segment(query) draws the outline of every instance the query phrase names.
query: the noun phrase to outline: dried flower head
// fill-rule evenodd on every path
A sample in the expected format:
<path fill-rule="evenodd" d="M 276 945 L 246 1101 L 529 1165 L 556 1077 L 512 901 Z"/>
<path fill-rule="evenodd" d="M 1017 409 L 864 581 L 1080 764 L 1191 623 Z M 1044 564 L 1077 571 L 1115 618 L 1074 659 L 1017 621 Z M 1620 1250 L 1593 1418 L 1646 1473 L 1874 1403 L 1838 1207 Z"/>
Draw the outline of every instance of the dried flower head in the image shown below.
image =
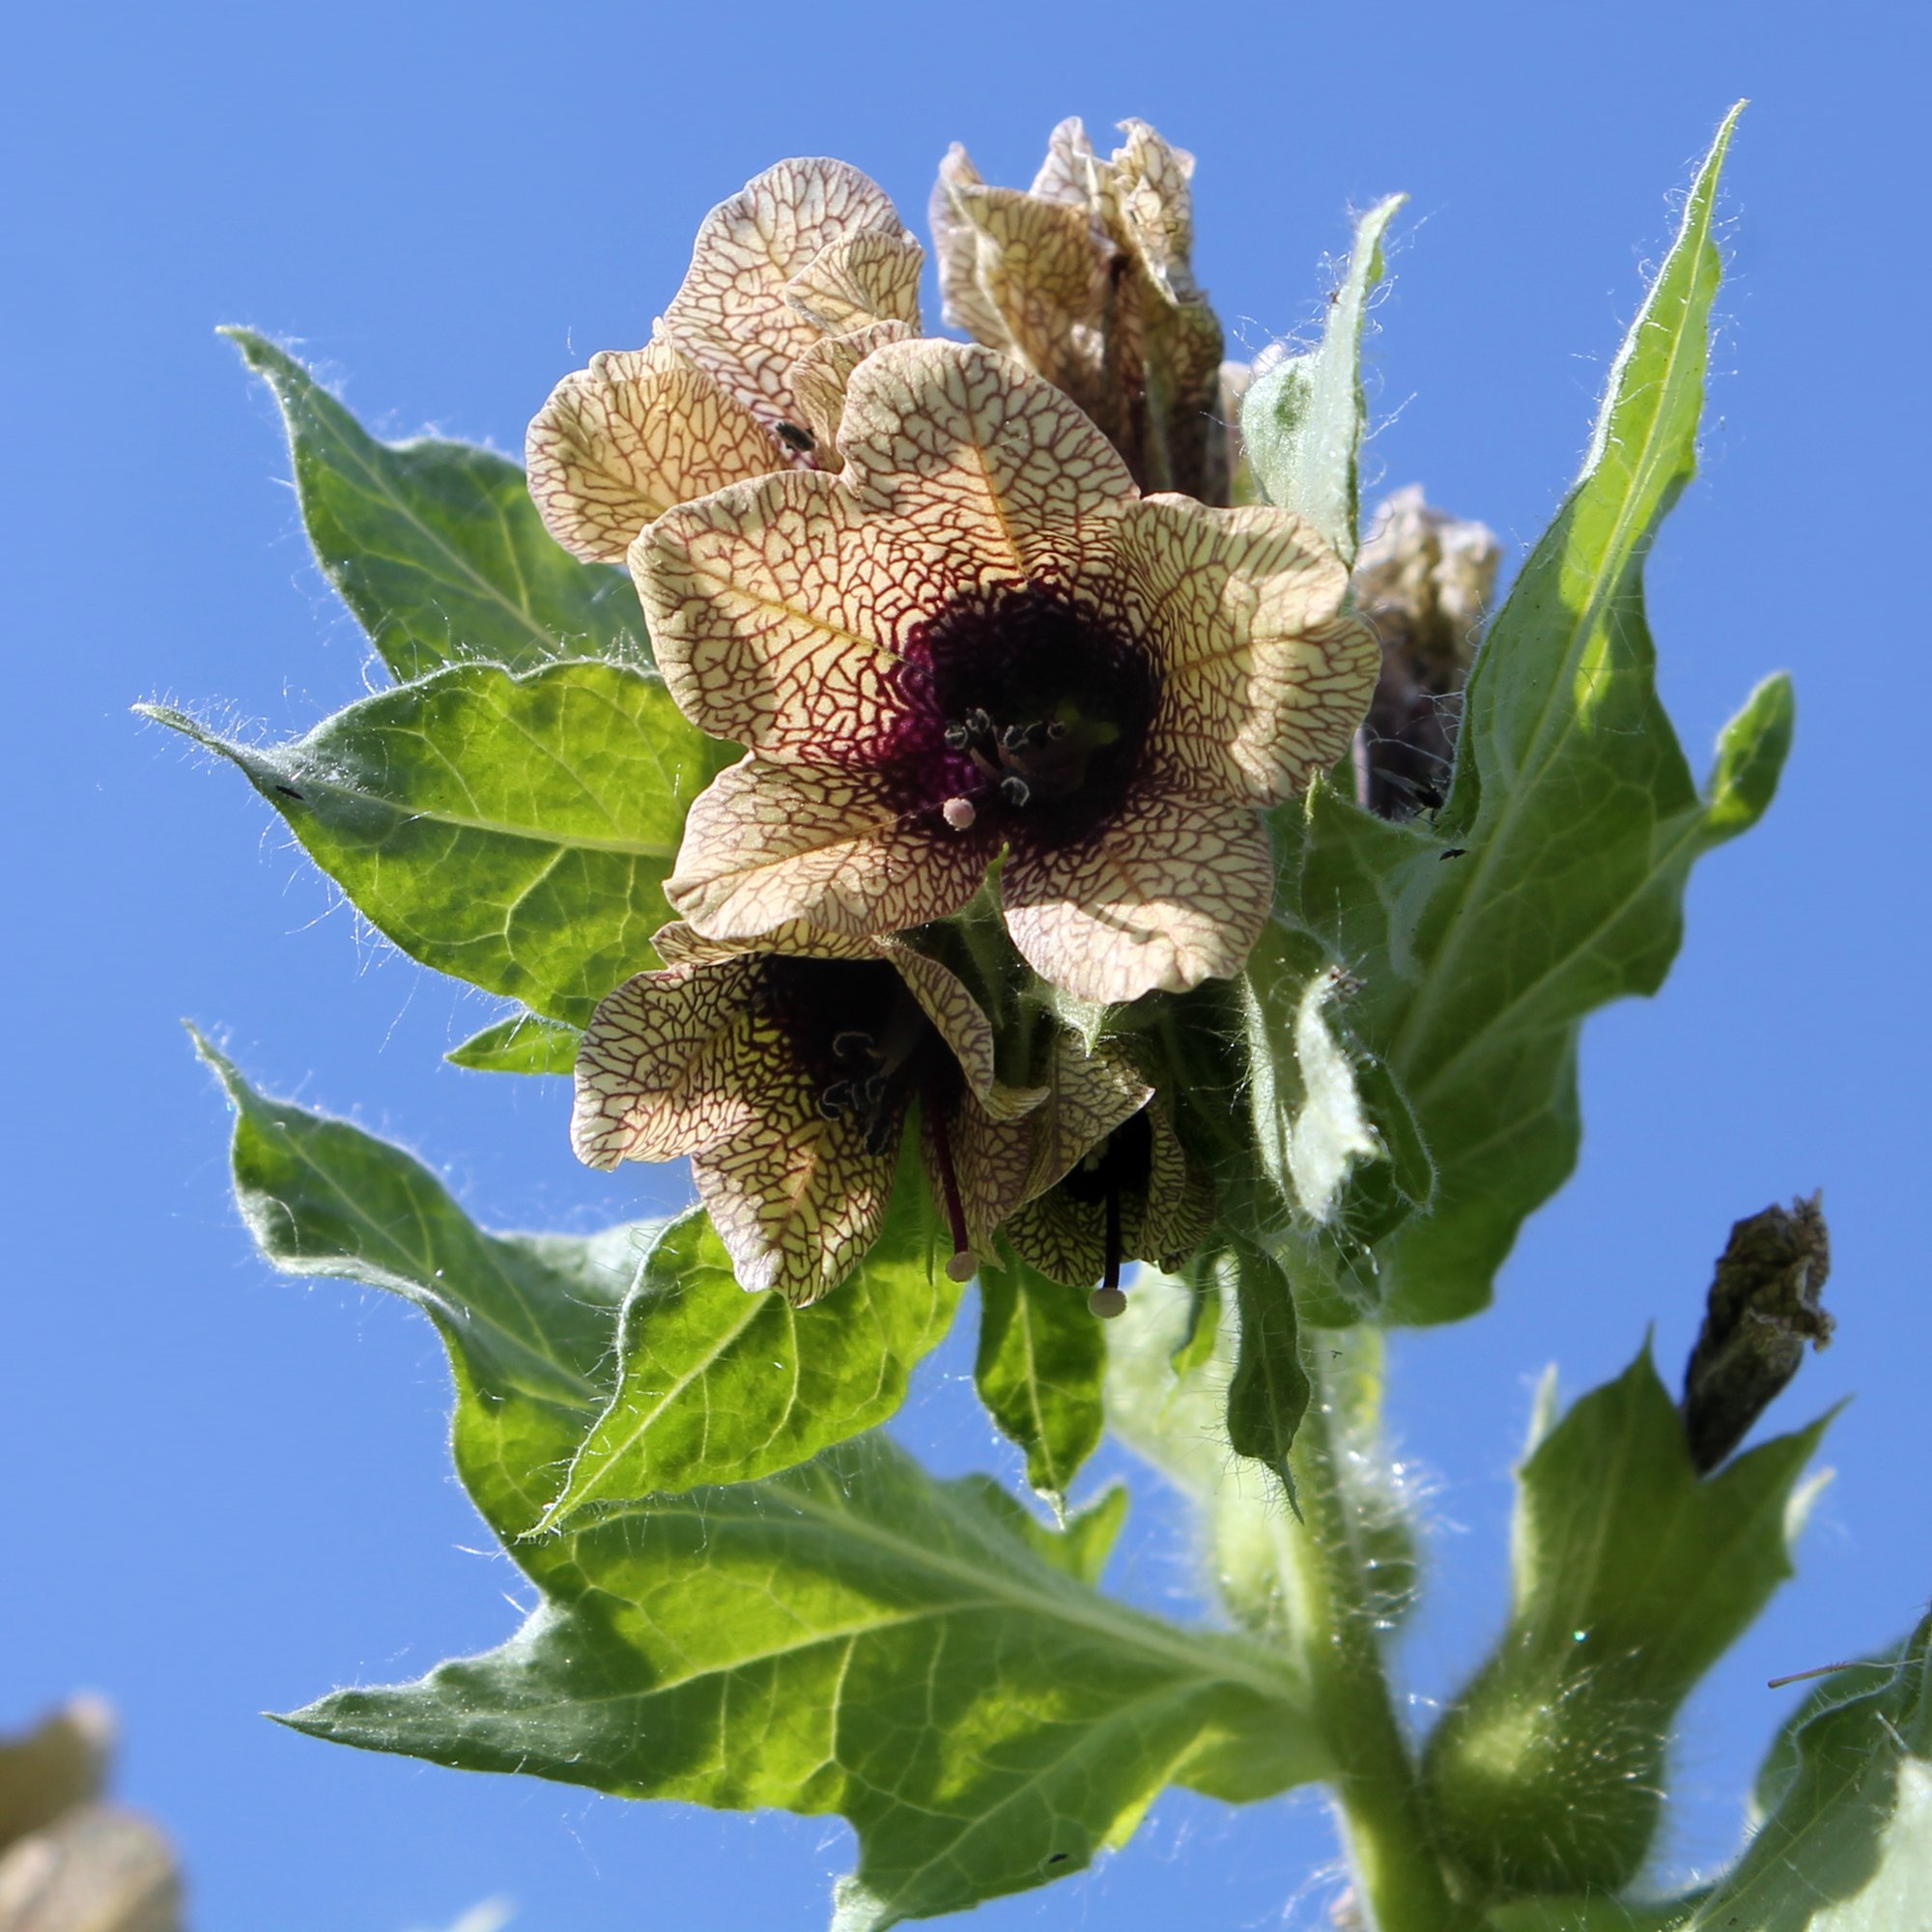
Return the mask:
<path fill-rule="evenodd" d="M 1452 765 L 1460 695 L 1495 584 L 1502 550 L 1495 533 L 1480 523 L 1453 518 L 1428 505 L 1420 485 L 1395 491 L 1378 506 L 1353 570 L 1354 603 L 1378 635 L 1383 662 L 1358 753 L 1358 790 L 1363 802 L 1383 816 L 1405 818 L 1439 796 Z"/>
<path fill-rule="evenodd" d="M 579 1156 L 595 1168 L 690 1154 L 698 1192 L 746 1289 L 775 1289 L 802 1306 L 831 1292 L 861 1260 L 882 1227 L 908 1111 L 918 1104 L 925 1166 L 954 1242 L 949 1272 L 964 1280 L 1024 1190 L 1033 1141 L 1019 1122 L 1041 1094 L 1004 1087 L 994 1075 L 992 1028 L 962 983 L 947 969 L 898 941 L 839 939 L 794 926 L 756 946 L 710 942 L 675 923 L 653 941 L 668 968 L 637 975 L 598 1006 L 580 1051 L 572 1138 Z"/>
<path fill-rule="evenodd" d="M 930 211 L 947 321 L 985 345 L 1006 352 L 1074 398 L 1113 440 L 1142 488 L 1178 490 L 1208 502 L 1226 502 L 1229 477 L 1226 416 L 1219 407 L 1223 332 L 1191 271 L 1193 159 L 1138 120 L 1122 123 L 1125 143 L 1105 160 L 1096 155 L 1078 118 L 1054 128 L 1046 160 L 1027 192 L 985 185 L 962 146 L 953 146 L 942 165 Z"/>
<path fill-rule="evenodd" d="M 923 252 L 876 184 L 845 162 L 793 158 L 767 170 L 705 217 L 686 278 L 643 350 L 603 353 L 559 384 L 529 427 L 526 451 L 532 499 L 557 542 L 586 559 L 619 561 L 641 526 L 675 504 L 781 469 L 812 466 L 836 441 L 844 378 L 870 346 L 917 334 Z"/>
<path fill-rule="evenodd" d="M 999 888 L 1011 939 L 1037 972 L 1080 998 L 1110 1003 L 1237 972 L 1265 919 L 1274 881 L 1261 809 L 1286 798 L 1345 751 L 1374 684 L 1375 639 L 1345 609 L 1348 572 L 1332 551 L 1293 514 L 1265 507 L 1217 511 L 1178 496 L 1140 497 L 1114 447 L 1062 391 L 983 348 L 922 340 L 885 346 L 858 365 L 845 396 L 839 473 L 778 473 L 675 509 L 641 532 L 630 558 L 669 691 L 699 727 L 750 750 L 695 802 L 668 895 L 695 928 L 717 939 L 752 939 L 794 921 L 852 938 L 915 926 L 962 909 L 1004 853 Z"/>

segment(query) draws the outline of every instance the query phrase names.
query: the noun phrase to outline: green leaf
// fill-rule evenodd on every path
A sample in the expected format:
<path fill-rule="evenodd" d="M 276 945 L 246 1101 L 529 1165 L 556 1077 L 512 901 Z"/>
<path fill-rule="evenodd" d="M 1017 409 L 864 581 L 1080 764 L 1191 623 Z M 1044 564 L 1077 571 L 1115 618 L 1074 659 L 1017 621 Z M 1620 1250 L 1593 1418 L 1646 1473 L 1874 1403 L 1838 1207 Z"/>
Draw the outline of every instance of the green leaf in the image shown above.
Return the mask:
<path fill-rule="evenodd" d="M 555 1535 L 530 1533 L 604 1405 L 621 1298 L 659 1238 L 657 1228 L 622 1229 L 588 1240 L 480 1234 L 418 1162 L 354 1128 L 263 1097 L 203 1043 L 236 1108 L 235 1175 L 243 1213 L 269 1260 L 291 1272 L 341 1275 L 401 1293 L 432 1315 L 449 1351 L 456 1381 L 455 1454 L 467 1490 L 542 1598 L 518 1637 L 485 1657 L 445 1664 L 415 1686 L 336 1692 L 288 1720 L 317 1735 L 470 1768 L 522 1771 L 625 1795 L 847 1816 L 861 1833 L 861 1868 L 841 1891 L 841 1923 L 856 1931 L 973 1905 L 1074 1871 L 1126 1835 L 1166 1782 L 1246 1803 L 1328 1772 L 1291 1666 L 1250 1639 L 1171 1627 L 1098 1595 L 1093 1587 L 1125 1506 L 1118 1490 L 1058 1534 L 982 1476 L 936 1483 L 877 1433 L 782 1476 L 582 1514 Z"/>
<path fill-rule="evenodd" d="M 526 1011 L 485 1028 L 443 1056 L 449 1063 L 469 1069 L 572 1077 L 582 1035 L 580 1029 Z"/>
<path fill-rule="evenodd" d="M 379 441 L 290 355 L 251 329 L 223 329 L 275 393 L 286 422 L 301 510 L 319 563 L 398 679 L 413 679 L 446 663 L 482 659 L 521 669 L 562 656 L 602 657 L 638 665 L 651 662 L 646 633 L 634 590 L 624 571 L 576 560 L 549 536 L 529 500 L 524 472 L 516 464 L 478 446 L 428 438 L 393 444 Z"/>
<path fill-rule="evenodd" d="M 257 1094 L 226 1058 L 196 1033 L 196 1048 L 216 1073 L 234 1109 L 233 1172 L 238 1206 L 263 1256 L 285 1273 L 350 1279 L 398 1294 L 427 1312 L 448 1345 L 460 1386 L 453 1443 L 460 1473 L 483 1516 L 502 1534 L 516 1536 L 533 1525 L 555 1492 L 557 1475 L 607 1397 L 611 1338 L 619 1305 L 664 1224 L 623 1225 L 587 1239 L 536 1236 L 492 1236 L 474 1227 L 435 1176 L 408 1153 L 355 1127 Z"/>
<path fill-rule="evenodd" d="M 624 1309 L 617 1339 L 618 1379 L 613 1394 L 571 1462 L 563 1486 L 540 1527 L 549 1530 L 583 1509 L 621 1506 L 639 1497 L 757 1478 L 785 1469 L 889 1418 L 903 1402 L 911 1371 L 950 1328 L 961 1292 L 942 1265 L 952 1247 L 934 1220 L 909 1136 L 883 1234 L 851 1277 L 826 1300 L 801 1311 L 774 1293 L 745 1293 L 706 1215 L 695 1210 L 669 1226 L 651 1251 Z"/>
<path fill-rule="evenodd" d="M 136 707 L 235 762 L 369 921 L 412 957 L 581 1028 L 598 1001 L 633 972 L 657 964 L 649 940 L 672 915 L 663 894 L 690 802 L 731 753 L 686 723 L 656 676 L 592 661 L 572 661 L 516 675 L 490 665 L 454 666 L 353 704 L 292 744 L 263 749 L 225 741 L 171 707 Z"/>
<path fill-rule="evenodd" d="M 1106 1364 L 1106 1324 L 1093 1316 L 1082 1293 L 1050 1281 L 1016 1259 L 1009 1266 L 982 1266 L 979 1277 L 981 1307 L 976 1379 L 980 1396 L 1000 1430 L 1025 1452 L 1029 1484 L 1060 1511 L 1079 1467 L 1098 1445 L 1104 1428 L 1103 1380 Z"/>
<path fill-rule="evenodd" d="M 1791 730 L 1790 687 L 1780 678 L 1762 686 L 1723 735 L 1712 782 L 1700 797 L 1658 696 L 1641 583 L 1642 563 L 1662 518 L 1693 473 L 1710 316 L 1721 268 L 1713 236 L 1718 177 L 1736 115 L 1727 120 L 1687 200 L 1681 230 L 1618 357 L 1581 477 L 1525 567 L 1477 659 L 1467 691 L 1452 794 L 1435 823 L 1387 824 L 1319 784 L 1302 810 L 1278 815 L 1285 901 L 1365 983 L 1350 1005 L 1350 1026 L 1393 1077 L 1437 1167 L 1435 1206 L 1383 1236 L 1378 1258 L 1388 1321 L 1451 1320 L 1482 1308 L 1522 1221 L 1573 1170 L 1579 1138 L 1575 1062 L 1581 1020 L 1619 996 L 1655 991 L 1679 945 L 1684 884 L 1698 856 L 1755 822 L 1769 803 Z"/>
<path fill-rule="evenodd" d="M 1760 1784 L 1780 1789 L 1777 1802 L 1734 1868 L 1685 1921 L 1686 1932 L 1899 1932 L 1921 1923 L 1932 1886 L 1932 1618 L 1927 1618 L 1891 1658 L 1836 1673 L 1811 1696 L 1774 1746 Z"/>
<path fill-rule="evenodd" d="M 1310 1386 L 1300 1357 L 1294 1296 L 1287 1274 L 1271 1256 L 1244 1242 L 1232 1249 L 1223 1293 L 1232 1287 L 1237 1313 L 1238 1341 L 1234 1373 L 1227 1389 L 1227 1435 L 1234 1451 L 1263 1463 L 1280 1477 L 1292 1508 L 1295 1490 L 1287 1458 L 1310 1398 Z"/>
<path fill-rule="evenodd" d="M 1489 1908 L 1483 1920 L 1488 1932 L 1671 1932 L 1681 1926 L 1691 1902 L 1682 1898 L 1665 1902 L 1631 1902 L 1600 1896 L 1570 1896 L 1527 1898 Z"/>
<path fill-rule="evenodd" d="M 1770 1441 L 1700 1479 L 1676 1406 L 1659 1379 L 1646 1349 L 1621 1378 L 1582 1398 L 1536 1444 L 1520 1471 L 1511 1620 L 1493 1654 L 1451 1707 L 1430 1742 L 1425 1763 L 1438 1827 L 1455 1855 L 1492 1888 L 1550 1890 L 1621 1888 L 1640 1865 L 1658 1819 L 1664 1748 L 1672 1715 L 1696 1681 L 1746 1629 L 1791 1568 L 1788 1543 L 1804 1509 L 1793 1493 L 1825 1423 Z"/>
<path fill-rule="evenodd" d="M 1275 361 L 1251 383 L 1242 401 L 1240 424 L 1243 452 L 1267 502 L 1303 514 L 1350 563 L 1357 551 L 1359 516 L 1358 458 L 1366 413 L 1360 372 L 1360 352 L 1367 303 L 1383 273 L 1382 239 L 1390 219 L 1407 198 L 1398 194 L 1379 203 L 1358 222 L 1350 261 L 1340 286 L 1332 294 L 1322 341 L 1315 351 Z"/>

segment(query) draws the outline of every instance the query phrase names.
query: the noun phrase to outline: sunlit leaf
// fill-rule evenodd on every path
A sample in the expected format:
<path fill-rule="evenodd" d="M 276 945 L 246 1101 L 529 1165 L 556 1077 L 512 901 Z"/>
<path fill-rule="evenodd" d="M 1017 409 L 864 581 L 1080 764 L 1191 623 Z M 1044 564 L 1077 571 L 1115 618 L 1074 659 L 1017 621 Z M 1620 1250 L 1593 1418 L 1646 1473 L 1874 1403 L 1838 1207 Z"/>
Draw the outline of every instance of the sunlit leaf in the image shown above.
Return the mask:
<path fill-rule="evenodd" d="M 658 964 L 649 940 L 671 916 L 663 894 L 691 800 L 731 753 L 689 726 L 655 675 L 581 660 L 516 675 L 488 665 L 454 666 L 352 704 L 296 742 L 261 748 L 221 739 L 185 714 L 160 705 L 139 708 L 234 762 L 369 921 L 411 956 L 575 1027 L 586 1023 L 597 1002 L 633 972 Z"/>
<path fill-rule="evenodd" d="M 473 1070 L 572 1076 L 582 1035 L 581 1029 L 526 1011 L 483 1029 L 443 1056 L 451 1064 Z"/>
<path fill-rule="evenodd" d="M 1049 1500 L 1062 1505 L 1077 1470 L 1097 1446 L 1104 1429 L 1102 1384 L 1106 1362 L 1106 1326 L 1089 1311 L 1085 1294 L 1046 1279 L 1015 1258 L 1009 1265 L 982 1267 L 979 1278 L 981 1310 L 976 1381 L 982 1402 L 1004 1434 L 1026 1453 L 1028 1483 Z"/>
<path fill-rule="evenodd" d="M 1753 823 L 1769 803 L 1792 730 L 1792 695 L 1784 678 L 1767 680 L 1724 734 L 1713 776 L 1700 796 L 1657 695 L 1640 572 L 1657 526 L 1694 470 L 1710 312 L 1721 267 L 1713 236 L 1718 177 L 1733 123 L 1727 121 L 1686 203 L 1681 228 L 1616 363 L 1582 475 L 1524 569 L 1478 657 L 1467 690 L 1453 792 L 1434 823 L 1386 824 L 1321 784 L 1300 809 L 1278 814 L 1286 901 L 1363 983 L 1349 1005 L 1349 1025 L 1395 1080 L 1439 1170 L 1432 1212 L 1410 1217 L 1381 1242 L 1378 1277 L 1390 1320 L 1446 1321 L 1480 1308 L 1524 1217 L 1568 1177 L 1579 1143 L 1575 1057 L 1581 1019 L 1615 997 L 1657 989 L 1680 942 L 1682 891 L 1694 859 Z"/>
<path fill-rule="evenodd" d="M 1359 220 L 1348 269 L 1331 297 L 1322 342 L 1310 353 L 1283 357 L 1258 373 L 1244 395 L 1240 418 L 1242 449 L 1267 502 L 1303 514 L 1348 562 L 1356 556 L 1359 519 L 1358 460 L 1366 414 L 1360 371 L 1360 350 L 1367 304 L 1383 272 L 1381 242 L 1389 221 L 1407 198 L 1400 194 L 1381 201 Z"/>
<path fill-rule="evenodd" d="M 1765 1443 L 1700 1478 L 1678 1412 L 1645 1350 L 1623 1376 L 1583 1397 L 1537 1441 L 1520 1471 L 1510 1622 L 1493 1654 L 1449 1709 L 1430 1742 L 1425 1762 L 1438 1829 L 1455 1854 L 1492 1887 L 1546 1890 L 1621 1888 L 1639 1868 L 1660 1816 L 1665 1745 L 1676 1707 L 1789 1575 L 1794 1489 L 1822 1434 L 1822 1423 Z"/>
<path fill-rule="evenodd" d="M 648 665 L 649 645 L 635 592 L 624 571 L 574 559 L 549 536 L 531 504 L 521 467 L 478 446 L 426 437 L 395 444 L 379 441 L 295 357 L 253 330 L 227 328 L 248 364 L 270 384 L 284 413 L 302 515 L 320 564 L 399 680 L 414 679 L 445 663 L 479 659 L 524 668 L 562 656 L 591 656 Z"/>

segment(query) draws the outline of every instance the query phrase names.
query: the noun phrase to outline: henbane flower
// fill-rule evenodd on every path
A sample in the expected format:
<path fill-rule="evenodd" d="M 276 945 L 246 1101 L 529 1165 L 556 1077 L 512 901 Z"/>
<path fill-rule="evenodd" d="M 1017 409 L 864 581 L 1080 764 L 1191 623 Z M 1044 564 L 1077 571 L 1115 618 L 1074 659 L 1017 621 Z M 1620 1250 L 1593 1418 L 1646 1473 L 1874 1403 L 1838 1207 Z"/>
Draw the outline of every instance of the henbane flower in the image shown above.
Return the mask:
<path fill-rule="evenodd" d="M 746 1289 L 775 1289 L 801 1306 L 830 1293 L 853 1268 L 881 1231 L 908 1111 L 918 1104 L 924 1162 L 954 1246 L 948 1271 L 963 1281 L 1023 1193 L 1035 1141 L 1019 1118 L 1040 1101 L 1039 1091 L 1006 1088 L 995 1078 L 993 1030 L 968 991 L 949 970 L 900 942 L 837 939 L 793 926 L 753 947 L 710 942 L 674 923 L 653 941 L 668 969 L 636 975 L 596 1009 L 580 1052 L 572 1139 L 580 1157 L 595 1168 L 689 1154 L 700 1196 Z"/>
<path fill-rule="evenodd" d="M 1141 121 L 1122 122 L 1125 143 L 1105 160 L 1096 155 L 1078 118 L 1054 128 L 1046 160 L 1027 192 L 983 184 L 963 147 L 954 145 L 944 161 L 929 208 L 947 320 L 983 344 L 1009 353 L 1072 396 L 1113 440 L 1141 487 L 1179 490 L 1208 502 L 1226 502 L 1229 478 L 1228 412 L 1220 407 L 1223 332 L 1191 270 L 1193 159 Z"/>
<path fill-rule="evenodd" d="M 835 160 L 796 159 L 778 163 L 710 213 L 700 228 L 689 271 L 645 349 L 604 353 L 559 384 L 529 427 L 526 453 L 532 499 L 557 542 L 586 559 L 619 561 L 639 528 L 669 507 L 740 480 L 812 463 L 819 447 L 834 447 L 844 377 L 869 347 L 918 333 L 918 283 L 924 255 L 880 188 L 857 169 Z"/>
<path fill-rule="evenodd" d="M 1346 566 L 1297 517 L 1267 506 L 1214 511 L 1179 496 L 1141 497 L 1113 446 L 1064 392 L 978 346 L 922 341 L 886 345 L 858 366 L 845 396 L 840 472 L 776 474 L 674 509 L 641 532 L 630 555 L 667 685 L 694 723 L 750 751 L 695 801 L 668 895 L 693 927 L 716 939 L 753 939 L 793 921 L 854 938 L 915 926 L 961 910 L 1001 856 L 1000 893 L 1013 944 L 1038 974 L 1080 998 L 1113 1003 L 1237 972 L 1266 917 L 1274 883 L 1262 809 L 1285 799 L 1346 751 L 1374 685 L 1378 655 L 1373 636 L 1345 611 Z"/>

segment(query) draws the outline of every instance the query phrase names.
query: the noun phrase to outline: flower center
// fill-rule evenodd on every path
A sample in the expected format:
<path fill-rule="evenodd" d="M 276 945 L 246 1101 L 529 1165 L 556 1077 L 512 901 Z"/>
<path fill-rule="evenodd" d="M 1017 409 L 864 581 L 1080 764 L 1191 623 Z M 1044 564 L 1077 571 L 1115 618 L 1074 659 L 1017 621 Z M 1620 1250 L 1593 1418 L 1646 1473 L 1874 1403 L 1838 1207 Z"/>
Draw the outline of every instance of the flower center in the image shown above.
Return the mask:
<path fill-rule="evenodd" d="M 917 1096 L 929 1122 L 945 1208 L 955 1251 L 948 1270 L 963 1281 L 977 1265 L 969 1250 L 963 1204 L 952 1161 L 949 1117 L 960 1098 L 965 1081 L 955 1056 L 895 968 L 881 960 L 841 961 L 771 954 L 762 964 L 758 1003 L 787 1039 L 792 1056 L 815 1089 L 817 1112 L 827 1122 L 845 1124 L 874 1157 L 895 1151 L 910 1102 Z"/>
<path fill-rule="evenodd" d="M 1090 836 L 1120 808 L 1135 781 L 1159 691 L 1150 656 L 1139 644 L 1057 585 L 1029 582 L 989 588 L 955 600 L 907 638 L 904 687 L 909 701 L 888 762 L 916 806 L 934 812 L 955 835 L 980 828 L 1024 847 L 1053 849 Z"/>

